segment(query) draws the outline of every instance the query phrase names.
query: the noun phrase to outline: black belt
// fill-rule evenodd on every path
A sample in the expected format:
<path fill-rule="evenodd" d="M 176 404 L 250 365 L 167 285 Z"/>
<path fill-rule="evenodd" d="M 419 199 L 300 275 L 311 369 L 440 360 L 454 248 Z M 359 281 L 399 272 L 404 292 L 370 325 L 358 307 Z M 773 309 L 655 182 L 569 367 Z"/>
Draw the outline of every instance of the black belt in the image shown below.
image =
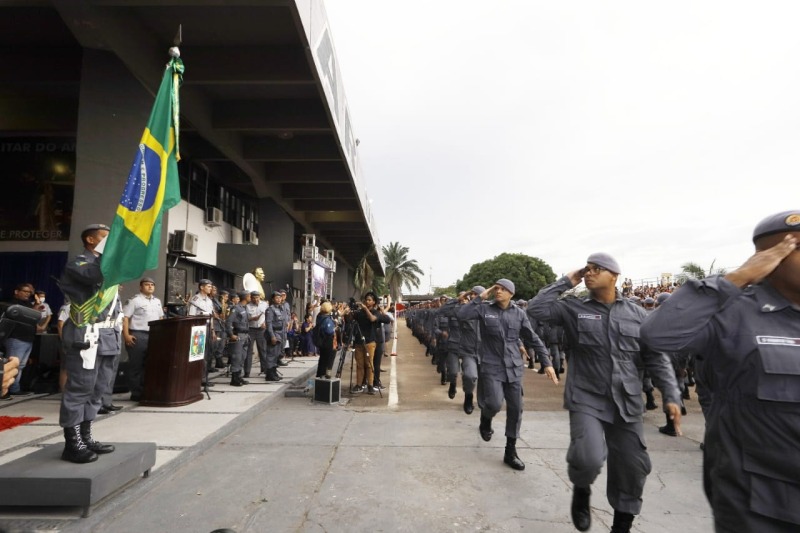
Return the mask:
<path fill-rule="evenodd" d="M 235 329 L 234 332 L 236 334 L 246 334 L 250 332 L 247 330 L 241 330 Z"/>
<path fill-rule="evenodd" d="M 149 335 L 149 330 L 129 330 L 130 333 L 148 333 Z"/>

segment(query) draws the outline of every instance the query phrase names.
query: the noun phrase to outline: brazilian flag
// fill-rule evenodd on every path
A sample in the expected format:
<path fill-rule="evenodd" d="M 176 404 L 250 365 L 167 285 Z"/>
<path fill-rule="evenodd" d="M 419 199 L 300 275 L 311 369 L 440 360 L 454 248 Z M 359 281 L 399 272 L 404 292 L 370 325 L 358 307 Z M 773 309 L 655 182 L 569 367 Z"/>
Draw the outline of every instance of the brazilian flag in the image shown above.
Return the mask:
<path fill-rule="evenodd" d="M 139 278 L 144 271 L 156 268 L 158 264 L 161 231 L 162 213 L 180 202 L 180 189 L 177 164 L 179 158 L 179 90 L 184 69 L 181 59 L 173 57 L 168 64 L 146 127 L 142 136 L 104 249 L 101 265 L 105 288 Z"/>

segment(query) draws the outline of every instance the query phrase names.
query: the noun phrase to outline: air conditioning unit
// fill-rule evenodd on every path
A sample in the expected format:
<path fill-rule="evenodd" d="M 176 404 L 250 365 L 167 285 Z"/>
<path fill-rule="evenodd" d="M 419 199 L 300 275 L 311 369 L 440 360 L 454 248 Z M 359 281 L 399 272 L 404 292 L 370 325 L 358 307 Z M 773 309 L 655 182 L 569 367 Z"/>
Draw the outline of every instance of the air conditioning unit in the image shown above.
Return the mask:
<path fill-rule="evenodd" d="M 214 207 L 206 207 L 206 216 L 205 225 L 211 227 L 218 227 L 222 225 L 223 221 L 223 215 L 222 211 L 218 208 Z"/>
<path fill-rule="evenodd" d="M 243 239 L 243 244 L 258 245 L 258 237 L 255 231 L 248 230 L 244 232 Z"/>
<path fill-rule="evenodd" d="M 170 242 L 169 251 L 178 255 L 191 256 L 197 256 L 198 240 L 197 235 L 183 230 L 176 230 Z"/>

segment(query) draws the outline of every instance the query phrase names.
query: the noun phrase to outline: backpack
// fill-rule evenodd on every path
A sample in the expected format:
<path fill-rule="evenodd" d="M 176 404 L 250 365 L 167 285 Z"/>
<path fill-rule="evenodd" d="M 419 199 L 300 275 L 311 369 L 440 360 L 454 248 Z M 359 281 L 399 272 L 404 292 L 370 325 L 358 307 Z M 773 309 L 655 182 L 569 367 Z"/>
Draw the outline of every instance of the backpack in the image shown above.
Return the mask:
<path fill-rule="evenodd" d="M 317 325 L 313 328 L 312 333 L 312 341 L 314 345 L 318 348 L 322 348 L 325 341 L 325 335 L 322 329 L 322 325 L 324 322 L 324 318 L 322 321 L 318 321 Z"/>

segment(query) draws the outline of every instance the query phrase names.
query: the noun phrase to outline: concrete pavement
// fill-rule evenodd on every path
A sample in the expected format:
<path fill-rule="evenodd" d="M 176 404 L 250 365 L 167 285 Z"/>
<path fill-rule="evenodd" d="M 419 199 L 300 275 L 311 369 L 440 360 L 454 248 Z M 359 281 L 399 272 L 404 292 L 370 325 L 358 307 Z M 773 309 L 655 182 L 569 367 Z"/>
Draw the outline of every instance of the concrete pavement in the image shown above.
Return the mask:
<path fill-rule="evenodd" d="M 153 476 L 136 482 L 95 508 L 89 519 L 62 510 L 0 511 L 0 529 L 117 532 L 148 531 L 209 532 L 220 527 L 239 532 L 288 531 L 519 531 L 574 532 L 569 513 L 571 488 L 566 471 L 565 453 L 570 439 L 567 413 L 540 399 L 560 395 L 562 389 L 545 385 L 533 371 L 526 374 L 526 404 L 518 450 L 527 470 L 517 473 L 502 463 L 504 413 L 495 418 L 495 439 L 486 444 L 477 433 L 478 413 L 467 416 L 460 409 L 461 395 L 450 401 L 422 348 L 401 324 L 398 355 L 385 361 L 384 397 L 359 395 L 334 405 L 315 404 L 304 398 L 283 398 L 284 385 L 256 384 L 230 392 L 218 384 L 211 399 L 173 410 L 131 407 L 98 422 L 97 437 L 105 441 L 156 440 L 159 454 Z M 645 489 L 643 512 L 635 521 L 635 532 L 713 532 L 711 512 L 702 492 L 700 442 L 703 418 L 691 411 L 684 423 L 685 438 L 667 438 L 656 431 L 664 415 L 646 414 L 646 436 L 654 467 Z M 25 402 L 40 405 L 39 412 L 53 411 L 39 425 L 22 427 L 0 433 L 4 453 L 0 462 L 46 442 L 60 442 L 56 397 Z M 613 513 L 605 497 L 605 471 L 593 486 L 593 531 L 608 531 Z M 287 366 L 282 372 L 303 383 L 317 360 Z M 4 416 L 13 408 L 30 415 L 33 409 L 17 405 L 0 410 Z M 26 437 L 5 435 L 26 427 Z M 549 410 L 537 410 L 535 406 L 547 405 Z"/>

